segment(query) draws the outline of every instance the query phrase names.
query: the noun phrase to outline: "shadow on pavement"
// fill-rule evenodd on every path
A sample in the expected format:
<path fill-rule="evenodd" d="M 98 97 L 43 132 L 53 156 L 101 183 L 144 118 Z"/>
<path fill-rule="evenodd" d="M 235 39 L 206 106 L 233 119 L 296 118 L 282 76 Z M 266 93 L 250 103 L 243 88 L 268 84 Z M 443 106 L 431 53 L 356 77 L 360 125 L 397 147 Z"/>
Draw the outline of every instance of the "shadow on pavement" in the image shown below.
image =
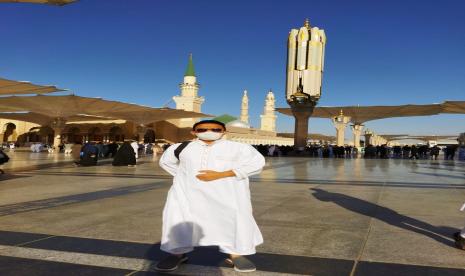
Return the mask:
<path fill-rule="evenodd" d="M 430 176 L 439 177 L 443 177 L 457 179 L 465 179 L 465 176 L 460 176 L 448 174 L 441 173 L 437 173 L 419 172 L 414 172 L 412 173 L 418 174 Z"/>
<path fill-rule="evenodd" d="M 29 177 L 31 176 L 25 175 L 17 175 L 6 172 L 4 174 L 0 174 L 0 181 L 15 179 Z"/>
<path fill-rule="evenodd" d="M 199 244 L 204 236 L 203 229 L 197 224 L 193 222 L 183 222 L 172 226 L 168 235 L 168 240 L 164 243 L 165 250 L 167 249 L 176 254 L 186 254 L 188 258 L 187 263 L 208 266 L 210 267 L 208 273 L 214 275 L 222 275 L 221 271 L 219 267 L 225 264 L 224 261 L 227 255 L 217 251 L 219 247 L 192 247 L 192 245 Z M 151 262 L 150 267 L 145 267 L 149 271 L 141 275 L 152 275 L 155 270 L 155 264 L 169 256 L 169 253 L 162 251 L 160 242 L 150 247 L 145 254 L 145 259 L 154 260 L 158 260 L 155 262 Z M 181 265 L 179 270 L 174 271 L 174 273 L 180 272 L 182 274 L 185 269 Z M 199 273 L 203 273 L 200 270 Z"/>
<path fill-rule="evenodd" d="M 359 214 L 374 218 L 396 227 L 414 232 L 428 237 L 448 246 L 454 247 L 454 244 L 452 240 L 444 237 L 445 236 L 451 237 L 453 233 L 459 231 L 459 229 L 455 229 L 451 227 L 443 226 L 435 226 L 425 222 L 400 214 L 393 210 L 364 200 L 339 193 L 330 192 L 317 188 L 311 188 L 312 194 L 317 200 L 328 202 L 332 202 L 346 209 Z"/>

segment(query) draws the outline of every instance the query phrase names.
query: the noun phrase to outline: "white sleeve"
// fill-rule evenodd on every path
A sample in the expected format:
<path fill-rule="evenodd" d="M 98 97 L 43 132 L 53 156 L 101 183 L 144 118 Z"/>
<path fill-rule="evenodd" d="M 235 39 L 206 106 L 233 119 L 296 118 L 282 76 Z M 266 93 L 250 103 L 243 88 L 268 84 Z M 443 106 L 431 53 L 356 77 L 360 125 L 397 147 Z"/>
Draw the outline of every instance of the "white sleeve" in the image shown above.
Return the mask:
<path fill-rule="evenodd" d="M 232 171 L 235 173 L 237 179 L 244 179 L 252 175 L 259 174 L 262 170 L 265 165 L 265 159 L 262 154 L 259 153 L 256 149 L 249 145 L 245 145 L 241 148 L 240 155 L 240 160 L 238 160 L 237 165 Z"/>
<path fill-rule="evenodd" d="M 179 143 L 177 144 L 172 145 L 166 149 L 160 158 L 159 163 L 160 167 L 173 176 L 175 176 L 179 165 L 179 161 L 174 154 L 175 149 L 181 144 Z"/>

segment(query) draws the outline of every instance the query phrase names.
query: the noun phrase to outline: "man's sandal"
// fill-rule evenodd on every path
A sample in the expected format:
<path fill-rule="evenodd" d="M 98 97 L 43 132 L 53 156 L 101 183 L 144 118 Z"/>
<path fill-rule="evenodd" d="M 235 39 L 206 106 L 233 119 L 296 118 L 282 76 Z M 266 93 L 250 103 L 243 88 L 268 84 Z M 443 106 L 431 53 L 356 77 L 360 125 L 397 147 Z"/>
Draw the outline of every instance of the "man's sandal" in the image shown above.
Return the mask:
<path fill-rule="evenodd" d="M 255 266 L 251 261 L 246 258 L 242 256 L 238 257 L 233 259 L 229 258 L 226 259 L 226 263 L 227 263 L 235 268 L 233 269 L 238 272 L 251 272 L 256 271 L 256 267 Z"/>
<path fill-rule="evenodd" d="M 156 264 L 155 269 L 156 271 L 167 272 L 176 270 L 179 266 L 180 265 L 188 260 L 187 256 L 184 254 L 181 256 L 171 255 L 167 257 Z"/>

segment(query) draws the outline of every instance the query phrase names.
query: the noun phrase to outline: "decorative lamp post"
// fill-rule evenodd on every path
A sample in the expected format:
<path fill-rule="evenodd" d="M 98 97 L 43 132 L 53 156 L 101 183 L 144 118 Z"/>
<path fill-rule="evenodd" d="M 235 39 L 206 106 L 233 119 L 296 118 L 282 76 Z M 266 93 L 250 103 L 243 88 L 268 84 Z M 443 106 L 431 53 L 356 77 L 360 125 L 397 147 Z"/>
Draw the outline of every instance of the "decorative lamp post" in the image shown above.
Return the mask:
<path fill-rule="evenodd" d="M 324 53 L 326 41 L 325 31 L 316 27 L 311 28 L 308 18 L 299 30 L 293 29 L 289 32 L 288 43 L 287 70 L 286 87 L 286 99 L 292 110 L 295 120 L 295 126 L 294 145 L 295 149 L 300 151 L 304 149 L 307 144 L 308 128 L 308 121 L 321 95 L 322 76 L 324 64 Z"/>

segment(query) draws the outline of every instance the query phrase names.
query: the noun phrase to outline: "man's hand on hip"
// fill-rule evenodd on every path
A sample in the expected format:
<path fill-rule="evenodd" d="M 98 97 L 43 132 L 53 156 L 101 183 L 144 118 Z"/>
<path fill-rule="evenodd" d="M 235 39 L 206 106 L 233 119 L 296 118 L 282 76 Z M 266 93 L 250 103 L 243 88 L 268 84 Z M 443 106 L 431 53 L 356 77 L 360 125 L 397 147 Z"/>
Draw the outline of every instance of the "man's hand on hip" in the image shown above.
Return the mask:
<path fill-rule="evenodd" d="M 221 172 L 210 170 L 201 170 L 197 176 L 196 176 L 199 180 L 206 181 L 211 181 L 229 177 L 231 177 L 235 176 L 235 174 L 232 170 L 228 171 Z"/>

